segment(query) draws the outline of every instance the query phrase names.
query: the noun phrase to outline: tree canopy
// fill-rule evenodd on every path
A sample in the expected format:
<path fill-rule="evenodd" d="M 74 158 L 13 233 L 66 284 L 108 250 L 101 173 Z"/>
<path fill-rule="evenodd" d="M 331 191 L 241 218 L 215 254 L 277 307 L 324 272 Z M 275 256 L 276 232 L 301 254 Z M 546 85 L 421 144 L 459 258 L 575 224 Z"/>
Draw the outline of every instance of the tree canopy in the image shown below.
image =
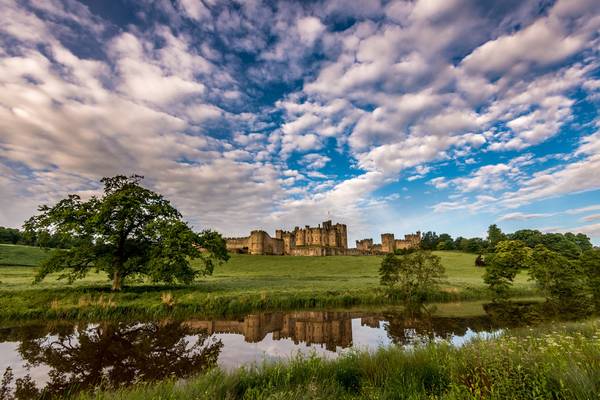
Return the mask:
<path fill-rule="evenodd" d="M 487 283 L 494 294 L 494 300 L 508 298 L 508 291 L 515 277 L 520 270 L 525 268 L 529 265 L 531 249 L 526 246 L 523 242 L 516 240 L 506 240 L 495 243 L 496 252 L 486 259 L 486 271 L 484 275 L 484 282 Z"/>
<path fill-rule="evenodd" d="M 581 263 L 576 260 L 572 260 L 561 254 L 545 247 L 544 245 L 538 244 L 532 249 L 531 256 L 531 263 L 529 269 L 529 274 L 532 280 L 534 280 L 544 295 L 548 303 L 552 305 L 555 309 L 574 309 L 578 308 L 584 312 L 586 300 L 585 290 L 586 286 L 586 277 L 581 267 Z"/>
<path fill-rule="evenodd" d="M 401 294 L 406 300 L 415 301 L 422 301 L 427 293 L 436 288 L 441 282 L 445 275 L 445 270 L 441 263 L 441 258 L 429 252 L 423 251 L 418 251 L 407 255 L 399 256 L 392 254 L 386 255 L 382 262 L 379 272 L 381 285 L 385 286 L 390 290 Z"/>
<path fill-rule="evenodd" d="M 197 234 L 183 221 L 180 213 L 161 195 L 141 186 L 142 177 L 136 175 L 128 177 L 120 175 L 101 179 L 105 189 L 102 197 L 93 196 L 85 202 L 79 195 L 70 195 L 51 207 L 46 205 L 39 207 L 40 214 L 29 219 L 25 224 L 26 234 L 39 235 L 44 232 L 75 238 L 74 245 L 69 249 L 56 251 L 42 264 L 36 279 L 41 280 L 49 274 L 58 271 L 66 271 L 60 276 L 71 281 L 83 277 L 92 269 L 106 272 L 111 280 L 113 290 L 121 290 L 124 279 L 133 275 L 145 275 L 156 281 L 189 283 L 199 275 L 212 273 L 215 264 L 228 260 L 224 239 L 217 232 L 207 231 Z M 200 259 L 202 268 L 196 270 L 190 266 L 190 259 Z"/>

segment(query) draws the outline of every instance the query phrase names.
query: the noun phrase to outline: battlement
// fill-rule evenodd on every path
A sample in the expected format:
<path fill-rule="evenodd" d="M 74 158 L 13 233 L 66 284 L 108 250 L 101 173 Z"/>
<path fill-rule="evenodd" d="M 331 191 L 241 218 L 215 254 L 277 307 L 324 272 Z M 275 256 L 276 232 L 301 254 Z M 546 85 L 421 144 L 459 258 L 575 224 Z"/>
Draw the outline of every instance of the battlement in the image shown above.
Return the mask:
<path fill-rule="evenodd" d="M 381 233 L 381 244 L 374 244 L 372 238 L 357 240 L 355 249 L 348 249 L 347 234 L 347 225 L 339 223 L 333 224 L 331 220 L 327 220 L 315 227 L 307 225 L 303 228 L 297 226 L 291 231 L 277 229 L 273 238 L 265 230 L 253 230 L 248 237 L 227 238 L 226 242 L 228 251 L 240 253 L 271 255 L 325 256 L 332 255 L 360 255 L 392 253 L 399 249 L 419 248 L 421 240 L 421 232 L 405 234 L 403 239 L 396 239 L 393 233 Z"/>
<path fill-rule="evenodd" d="M 381 234 L 381 244 L 374 244 L 372 238 L 359 240 L 356 241 L 357 254 L 371 254 L 392 253 L 399 249 L 407 249 L 420 247 L 421 237 L 421 232 L 417 231 L 416 233 L 404 235 L 404 239 L 395 239 L 395 235 L 392 233 L 387 233 Z"/>
<path fill-rule="evenodd" d="M 255 230 L 251 232 L 250 236 L 243 238 L 236 238 L 226 239 L 228 251 L 243 252 L 254 254 L 295 255 L 306 255 L 310 256 L 325 255 L 338 255 L 345 254 L 347 249 L 347 229 L 346 225 L 338 223 L 334 225 L 331 220 L 327 220 L 315 227 L 311 227 L 307 225 L 303 228 L 295 227 L 293 231 L 287 231 L 280 229 L 276 230 L 274 238 L 270 237 L 265 231 L 259 230 Z"/>

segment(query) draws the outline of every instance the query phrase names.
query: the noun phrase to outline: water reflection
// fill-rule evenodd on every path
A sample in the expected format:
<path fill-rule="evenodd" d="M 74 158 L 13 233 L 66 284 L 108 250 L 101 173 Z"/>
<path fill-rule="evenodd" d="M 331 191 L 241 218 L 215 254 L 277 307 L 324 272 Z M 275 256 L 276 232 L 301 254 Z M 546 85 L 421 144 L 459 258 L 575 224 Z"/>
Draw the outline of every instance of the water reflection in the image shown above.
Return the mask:
<path fill-rule="evenodd" d="M 53 327 L 44 336 L 42 328 L 1 330 L 2 341 L 19 341 L 17 351 L 28 368 L 44 365 L 47 369 L 47 379 L 43 388 L 36 393 L 29 387 L 27 396 L 47 398 L 90 387 L 116 387 L 128 385 L 135 382 L 159 380 L 169 377 L 184 377 L 196 374 L 216 364 L 222 345 L 220 341 L 179 322 L 169 322 L 163 323 L 154 322 L 150 323 L 103 323 L 84 327 L 59 325 Z"/>
<path fill-rule="evenodd" d="M 481 315 L 473 317 L 458 317 L 438 316 L 433 309 L 402 311 L 306 311 L 257 313 L 234 319 L 191 319 L 183 321 L 159 321 L 139 323 L 123 322 L 74 325 L 63 323 L 25 325 L 0 329 L 0 373 L 9 366 L 13 369 L 17 378 L 25 379 L 30 374 L 32 381 L 21 380 L 22 392 L 48 397 L 91 387 L 119 387 L 142 381 L 150 381 L 173 377 L 182 378 L 199 373 L 216 364 L 225 368 L 233 368 L 245 363 L 288 357 L 298 352 L 314 352 L 325 357 L 334 357 L 348 348 L 374 349 L 393 344 L 408 346 L 445 338 L 455 345 L 461 345 L 474 336 L 492 333 L 506 325 L 514 326 L 515 321 L 501 321 L 508 315 L 515 315 L 514 309 L 506 311 L 494 306 L 482 307 Z"/>
<path fill-rule="evenodd" d="M 281 312 L 252 314 L 238 320 L 191 320 L 184 322 L 185 325 L 196 329 L 203 329 L 212 334 L 233 333 L 243 335 L 245 341 L 249 343 L 255 343 L 263 341 L 268 334 L 272 334 L 272 340 L 291 339 L 295 344 L 304 343 L 308 345 L 316 344 L 323 345 L 327 350 L 335 351 L 338 346 L 344 348 L 352 346 L 352 313 L 346 312 L 303 311 L 286 313 Z"/>

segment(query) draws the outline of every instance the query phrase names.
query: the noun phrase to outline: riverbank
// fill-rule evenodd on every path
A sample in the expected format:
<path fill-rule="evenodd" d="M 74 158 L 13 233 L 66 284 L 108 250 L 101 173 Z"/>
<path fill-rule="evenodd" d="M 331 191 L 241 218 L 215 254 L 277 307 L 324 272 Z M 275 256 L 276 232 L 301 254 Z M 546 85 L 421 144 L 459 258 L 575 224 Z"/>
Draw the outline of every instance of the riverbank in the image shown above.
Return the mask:
<path fill-rule="evenodd" d="M 479 339 L 458 348 L 445 344 L 430 344 L 408 352 L 397 346 L 372 353 L 354 352 L 334 360 L 311 357 L 238 369 L 230 374 L 216 368 L 206 374 L 184 381 L 165 381 L 121 390 L 79 395 L 81 399 L 267 399 L 329 399 L 334 398 L 357 399 L 385 399 L 400 398 L 423 399 L 537 399 L 541 398 L 586 399 L 596 398 L 600 390 L 600 318 L 582 322 L 560 323 L 510 330 L 502 336 L 488 340 Z"/>
<path fill-rule="evenodd" d="M 46 253 L 43 249 L 23 246 L 0 246 L 0 296 L 0 319 L 102 319 L 178 317 L 194 314 L 221 316 L 271 310 L 393 305 L 398 301 L 386 297 L 380 290 L 378 272 L 381 257 L 371 256 L 297 257 L 232 255 L 231 261 L 216 268 L 213 275 L 205 277 L 191 285 L 155 285 L 141 281 L 130 280 L 125 290 L 119 293 L 112 293 L 105 275 L 92 273 L 85 278 L 70 285 L 57 279 L 58 273 L 39 284 L 32 284 L 37 265 Z M 448 278 L 440 291 L 430 294 L 429 302 L 486 300 L 491 297 L 482 280 L 483 269 L 474 266 L 475 255 L 457 252 L 434 252 L 441 257 Z M 525 274 L 517 277 L 513 291 L 514 297 L 537 296 L 537 291 Z"/>

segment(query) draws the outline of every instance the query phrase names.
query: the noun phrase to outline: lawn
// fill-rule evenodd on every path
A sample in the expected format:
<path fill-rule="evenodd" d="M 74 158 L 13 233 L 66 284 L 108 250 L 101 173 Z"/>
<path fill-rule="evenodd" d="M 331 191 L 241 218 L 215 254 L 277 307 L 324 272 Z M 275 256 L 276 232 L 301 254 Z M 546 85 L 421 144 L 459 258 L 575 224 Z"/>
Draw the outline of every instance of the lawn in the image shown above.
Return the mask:
<path fill-rule="evenodd" d="M 228 263 L 218 266 L 212 276 L 204 277 L 194 284 L 185 286 L 152 285 L 144 282 L 129 282 L 130 286 L 122 293 L 111 295 L 108 291 L 110 285 L 105 274 L 91 273 L 84 279 L 69 286 L 65 281 L 58 281 L 56 273 L 37 285 L 32 284 L 36 269 L 35 265 L 48 254 L 45 250 L 24 246 L 10 246 L 0 245 L 0 259 L 4 265 L 0 265 L 0 317 L 44 316 L 68 316 L 81 317 L 81 310 L 88 309 L 97 312 L 143 312 L 162 313 L 161 294 L 167 291 L 173 293 L 178 309 L 221 314 L 271 308 L 331 306 L 342 306 L 362 304 L 378 304 L 386 300 L 378 292 L 378 269 L 382 258 L 373 256 L 342 256 L 320 257 L 267 256 L 233 255 Z M 475 255 L 466 253 L 445 251 L 434 253 L 441 257 L 446 270 L 447 278 L 439 297 L 431 300 L 471 300 L 485 298 L 489 295 L 482 280 L 483 269 L 474 266 Z M 515 292 L 520 295 L 534 295 L 533 285 L 527 281 L 527 276 L 523 274 L 516 279 Z"/>

